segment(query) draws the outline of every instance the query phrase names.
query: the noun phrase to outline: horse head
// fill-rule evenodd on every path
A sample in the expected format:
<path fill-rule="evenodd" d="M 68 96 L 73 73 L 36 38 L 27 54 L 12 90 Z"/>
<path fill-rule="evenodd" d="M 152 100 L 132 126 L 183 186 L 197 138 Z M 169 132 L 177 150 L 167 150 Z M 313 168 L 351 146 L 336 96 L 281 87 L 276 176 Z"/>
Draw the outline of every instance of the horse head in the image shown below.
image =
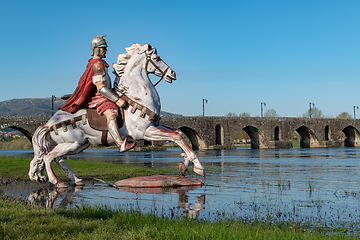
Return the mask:
<path fill-rule="evenodd" d="M 145 48 L 144 54 L 145 52 L 146 58 L 144 69 L 149 73 L 153 73 L 157 76 L 159 76 L 166 81 L 170 83 L 174 80 L 176 80 L 176 75 L 174 71 L 157 55 L 157 50 L 149 44 L 147 44 L 143 47 Z"/>
<path fill-rule="evenodd" d="M 131 47 L 125 48 L 127 53 L 121 54 L 118 55 L 117 63 L 112 65 L 114 69 L 114 73 L 120 78 L 129 73 L 135 69 L 139 69 L 139 71 L 143 71 L 147 74 L 152 73 L 170 83 L 174 80 L 176 80 L 176 75 L 174 71 L 157 55 L 157 50 L 149 44 L 142 45 L 137 43 L 133 43 Z M 119 81 L 120 79 L 114 80 Z"/>

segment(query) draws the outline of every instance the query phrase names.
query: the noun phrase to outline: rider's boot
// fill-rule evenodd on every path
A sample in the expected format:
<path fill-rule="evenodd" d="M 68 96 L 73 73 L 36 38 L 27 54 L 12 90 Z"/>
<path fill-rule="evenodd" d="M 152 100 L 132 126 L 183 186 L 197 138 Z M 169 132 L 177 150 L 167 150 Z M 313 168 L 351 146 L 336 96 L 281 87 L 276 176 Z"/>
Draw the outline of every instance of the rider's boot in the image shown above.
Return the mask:
<path fill-rule="evenodd" d="M 119 148 L 119 152 L 123 152 L 128 151 L 133 148 L 134 148 L 136 144 L 135 140 L 134 142 L 128 142 L 128 139 L 126 138 L 123 140 L 118 130 L 118 127 L 116 121 L 113 119 L 112 118 L 109 122 L 108 127 L 109 132 L 114 141 L 118 147 Z"/>

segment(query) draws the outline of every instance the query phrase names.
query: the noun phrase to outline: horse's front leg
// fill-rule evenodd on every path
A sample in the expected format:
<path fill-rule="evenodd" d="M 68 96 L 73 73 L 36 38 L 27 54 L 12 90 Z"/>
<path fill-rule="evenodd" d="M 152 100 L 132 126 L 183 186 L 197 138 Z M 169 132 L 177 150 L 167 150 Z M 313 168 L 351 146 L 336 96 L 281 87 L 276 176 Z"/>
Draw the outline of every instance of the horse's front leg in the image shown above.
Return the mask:
<path fill-rule="evenodd" d="M 184 161 L 179 163 L 179 171 L 181 175 L 184 175 L 188 167 L 189 161 L 193 162 L 194 166 L 194 172 L 204 177 L 205 175 L 205 169 L 201 164 L 196 154 L 190 147 L 186 142 L 181 131 L 177 129 L 172 129 L 165 126 L 160 125 L 156 127 L 152 126 L 148 127 L 145 132 L 144 139 L 148 141 L 173 141 L 180 146 L 183 151 L 184 152 L 180 155 L 184 157 Z"/>
<path fill-rule="evenodd" d="M 73 185 L 79 186 L 83 186 L 85 185 L 83 181 L 77 177 L 75 173 L 62 158 L 55 159 L 55 161 L 61 168 L 65 173 L 67 178 L 71 180 Z"/>

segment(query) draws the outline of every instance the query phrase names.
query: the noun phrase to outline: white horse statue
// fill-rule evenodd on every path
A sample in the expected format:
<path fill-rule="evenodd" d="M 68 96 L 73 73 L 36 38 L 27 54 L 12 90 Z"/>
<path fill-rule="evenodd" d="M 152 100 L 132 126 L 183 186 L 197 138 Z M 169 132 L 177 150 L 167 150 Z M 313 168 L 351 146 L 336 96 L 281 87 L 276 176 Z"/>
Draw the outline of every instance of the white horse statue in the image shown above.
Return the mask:
<path fill-rule="evenodd" d="M 152 73 L 170 83 L 176 79 L 175 72 L 158 56 L 155 48 L 150 45 L 133 44 L 130 48 L 125 48 L 127 53 L 118 55 L 117 64 L 113 64 L 114 72 L 116 76 L 114 87 L 115 92 L 123 99 L 127 102 L 128 106 L 124 110 L 124 124 L 118 128 L 121 136 L 133 138 L 135 141 L 143 139 L 149 141 L 172 141 L 178 144 L 182 150 L 181 156 L 185 159 L 178 163 L 179 171 L 179 175 L 184 175 L 187 170 L 190 160 L 194 165 L 194 172 L 202 176 L 206 174 L 196 154 L 185 141 L 181 131 L 160 125 L 158 126 L 161 106 L 158 94 L 154 86 L 148 77 L 148 73 Z M 45 124 L 39 127 L 35 132 L 32 139 L 34 151 L 34 157 L 30 164 L 29 176 L 31 180 L 42 182 L 47 182 L 48 175 L 49 181 L 57 187 L 67 187 L 67 185 L 59 181 L 53 170 L 52 164 L 54 160 L 61 168 L 74 185 L 84 185 L 83 181 L 76 176 L 76 175 L 63 159 L 64 155 L 76 154 L 88 148 L 90 144 L 97 145 L 102 145 L 104 138 L 110 146 L 115 144 L 109 133 L 105 131 L 98 130 L 91 128 L 86 109 L 80 109 L 73 114 L 60 110 L 56 112 L 52 118 Z M 51 151 L 50 149 L 50 138 L 57 144 Z M 46 168 L 47 176 L 44 174 L 44 168 Z"/>

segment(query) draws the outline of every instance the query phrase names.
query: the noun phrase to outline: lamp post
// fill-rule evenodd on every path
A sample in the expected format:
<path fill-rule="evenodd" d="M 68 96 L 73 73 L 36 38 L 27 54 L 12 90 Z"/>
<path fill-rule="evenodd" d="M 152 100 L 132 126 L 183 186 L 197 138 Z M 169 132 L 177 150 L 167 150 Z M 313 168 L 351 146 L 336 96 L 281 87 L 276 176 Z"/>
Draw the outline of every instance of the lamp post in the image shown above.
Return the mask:
<path fill-rule="evenodd" d="M 354 119 L 356 119 L 356 117 L 355 110 L 360 108 L 357 106 L 353 106 L 354 108 Z"/>
<path fill-rule="evenodd" d="M 53 94 L 52 97 L 52 115 L 54 115 L 54 102 L 56 99 L 56 98 Z"/>
<path fill-rule="evenodd" d="M 208 100 L 206 99 L 202 99 L 203 101 L 203 117 L 205 114 L 204 107 L 205 103 L 208 103 Z"/>
<path fill-rule="evenodd" d="M 265 102 L 261 102 L 261 117 L 263 117 L 263 107 L 267 106 L 266 105 L 266 103 Z"/>
<path fill-rule="evenodd" d="M 313 103 L 309 103 L 309 115 L 310 119 L 312 116 L 311 105 L 314 106 L 316 105 Z"/>

